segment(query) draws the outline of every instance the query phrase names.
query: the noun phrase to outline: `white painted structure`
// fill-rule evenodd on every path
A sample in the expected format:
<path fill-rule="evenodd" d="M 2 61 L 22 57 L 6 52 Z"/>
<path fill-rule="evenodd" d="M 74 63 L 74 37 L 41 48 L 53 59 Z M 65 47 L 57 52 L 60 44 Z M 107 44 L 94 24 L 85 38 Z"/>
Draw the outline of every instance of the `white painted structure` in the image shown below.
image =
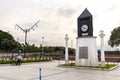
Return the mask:
<path fill-rule="evenodd" d="M 105 66 L 105 60 L 104 47 L 104 37 L 105 35 L 103 30 L 101 30 L 99 35 L 101 39 L 101 65 L 104 66 Z"/>
<path fill-rule="evenodd" d="M 68 50 L 68 42 L 69 38 L 67 33 L 65 36 L 65 64 L 68 64 L 69 63 L 69 59 Z"/>
<path fill-rule="evenodd" d="M 97 51 L 96 47 L 97 49 L 96 44 L 96 37 L 91 37 L 85 36 L 87 37 L 79 37 L 77 38 L 76 47 L 76 65 L 79 66 L 97 66 L 98 64 L 98 56 Z M 79 48 L 82 47 L 87 47 L 88 49 L 88 56 L 87 54 L 88 58 L 87 59 L 81 58 L 80 57 L 80 49 Z"/>

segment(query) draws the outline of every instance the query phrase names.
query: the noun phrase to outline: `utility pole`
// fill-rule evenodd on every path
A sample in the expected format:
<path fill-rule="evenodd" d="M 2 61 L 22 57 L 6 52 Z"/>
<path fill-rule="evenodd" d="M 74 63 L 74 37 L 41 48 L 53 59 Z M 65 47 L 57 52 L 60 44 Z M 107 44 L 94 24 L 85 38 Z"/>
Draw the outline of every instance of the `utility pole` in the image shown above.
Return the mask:
<path fill-rule="evenodd" d="M 17 25 L 18 29 L 19 27 L 21 31 L 22 30 L 25 34 L 25 38 L 24 49 L 24 58 L 26 56 L 26 52 L 27 44 L 27 33 L 30 32 L 31 29 L 35 30 L 34 29 L 35 26 L 38 27 L 37 23 L 38 24 L 40 20 L 38 20 L 35 24 L 28 29 L 24 29 L 18 25 L 16 23 L 15 28 Z"/>

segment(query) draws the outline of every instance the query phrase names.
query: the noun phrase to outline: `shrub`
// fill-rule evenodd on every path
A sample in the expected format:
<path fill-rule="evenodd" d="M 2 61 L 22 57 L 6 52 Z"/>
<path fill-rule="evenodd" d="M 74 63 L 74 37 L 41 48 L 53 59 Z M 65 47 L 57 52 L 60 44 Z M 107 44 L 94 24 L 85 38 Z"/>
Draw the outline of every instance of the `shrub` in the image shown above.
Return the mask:
<path fill-rule="evenodd" d="M 22 63 L 35 62 L 41 62 L 46 61 L 50 61 L 50 59 L 44 58 L 23 58 L 22 61 Z M 9 64 L 11 62 L 15 61 L 15 58 L 11 59 L 13 58 L 0 58 L 0 64 Z"/>

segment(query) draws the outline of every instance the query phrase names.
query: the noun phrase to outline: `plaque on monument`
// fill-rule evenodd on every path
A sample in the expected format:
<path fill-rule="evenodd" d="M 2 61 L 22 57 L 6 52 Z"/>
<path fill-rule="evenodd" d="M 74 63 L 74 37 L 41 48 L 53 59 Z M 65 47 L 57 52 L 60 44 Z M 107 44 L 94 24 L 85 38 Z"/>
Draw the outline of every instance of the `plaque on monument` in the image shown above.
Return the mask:
<path fill-rule="evenodd" d="M 82 59 L 88 59 L 88 47 L 79 47 L 79 58 Z"/>

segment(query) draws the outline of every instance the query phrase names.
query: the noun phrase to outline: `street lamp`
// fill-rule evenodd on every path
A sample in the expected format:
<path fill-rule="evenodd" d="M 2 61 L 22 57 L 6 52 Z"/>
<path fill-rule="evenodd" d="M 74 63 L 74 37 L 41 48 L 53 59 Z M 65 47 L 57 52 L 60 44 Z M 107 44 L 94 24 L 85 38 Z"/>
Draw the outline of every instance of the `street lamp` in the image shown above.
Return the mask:
<path fill-rule="evenodd" d="M 41 46 L 42 50 L 42 57 L 44 53 L 44 38 L 46 37 L 42 37 L 42 48 Z"/>
<path fill-rule="evenodd" d="M 41 50 L 40 51 L 39 58 L 43 57 L 42 56 L 42 44 L 40 44 L 40 48 Z"/>
<path fill-rule="evenodd" d="M 101 64 L 103 68 L 105 65 L 105 60 L 104 47 L 104 37 L 105 35 L 103 30 L 101 30 L 99 35 L 101 39 Z"/>
<path fill-rule="evenodd" d="M 46 37 L 42 37 L 42 45 L 44 45 L 44 38 Z"/>
<path fill-rule="evenodd" d="M 68 42 L 69 38 L 67 33 L 65 36 L 65 64 L 68 64 L 69 63 L 69 59 L 68 50 Z"/>
<path fill-rule="evenodd" d="M 18 25 L 16 23 L 15 27 L 16 25 L 19 29 L 20 27 L 20 31 L 21 30 L 25 33 L 25 37 L 24 50 L 24 58 L 26 56 L 25 52 L 26 54 L 27 42 L 27 33 L 30 32 L 31 29 L 35 30 L 34 29 L 35 25 L 37 27 L 39 26 L 37 25 L 39 22 L 38 20 L 35 24 L 28 29 L 24 29 Z"/>

